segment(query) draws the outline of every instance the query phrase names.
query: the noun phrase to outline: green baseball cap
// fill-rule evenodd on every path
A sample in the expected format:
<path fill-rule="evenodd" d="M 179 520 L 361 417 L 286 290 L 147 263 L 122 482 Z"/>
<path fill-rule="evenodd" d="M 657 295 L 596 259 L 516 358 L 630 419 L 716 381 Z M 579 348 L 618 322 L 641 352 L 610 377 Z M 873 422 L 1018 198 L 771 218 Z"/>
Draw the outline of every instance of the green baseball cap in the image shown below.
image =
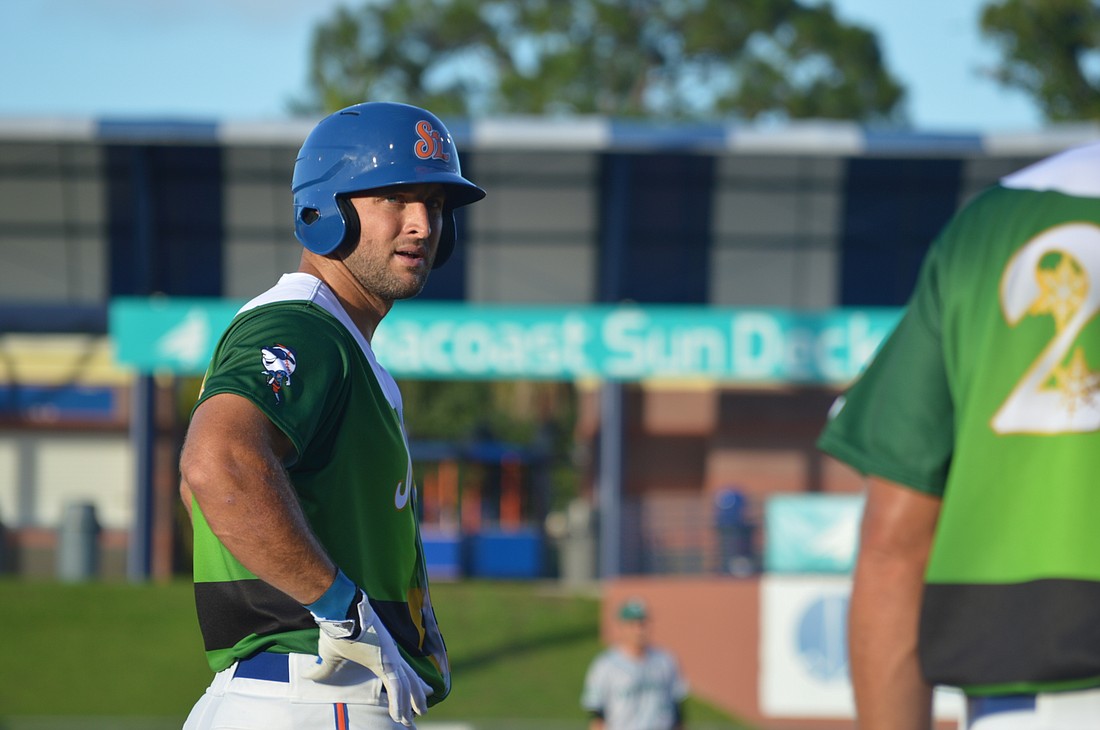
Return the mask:
<path fill-rule="evenodd" d="M 644 602 L 638 599 L 631 599 L 622 604 L 619 611 L 619 619 L 626 621 L 640 621 L 647 619 L 647 611 Z"/>

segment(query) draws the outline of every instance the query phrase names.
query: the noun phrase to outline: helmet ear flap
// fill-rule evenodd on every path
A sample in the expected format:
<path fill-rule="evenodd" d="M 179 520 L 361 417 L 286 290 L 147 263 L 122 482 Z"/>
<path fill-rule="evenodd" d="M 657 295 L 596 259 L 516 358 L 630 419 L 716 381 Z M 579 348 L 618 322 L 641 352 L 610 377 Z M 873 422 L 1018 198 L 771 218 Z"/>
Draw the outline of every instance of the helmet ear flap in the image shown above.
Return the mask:
<path fill-rule="evenodd" d="M 308 250 L 321 255 L 327 255 L 337 248 L 345 237 L 347 215 L 340 207 L 338 201 L 331 200 L 295 200 L 295 235 Z M 352 208 L 353 219 L 357 224 L 358 220 Z"/>
<path fill-rule="evenodd" d="M 357 243 L 360 237 L 361 227 L 358 213 L 348 196 L 340 195 L 336 200 L 339 211 L 344 224 L 344 233 L 342 239 L 336 248 L 338 249 L 348 244 L 353 245 Z"/>
<path fill-rule="evenodd" d="M 456 241 L 456 223 L 453 209 L 443 213 L 442 220 L 442 227 L 436 254 L 432 269 L 440 268 L 450 257 L 454 249 Z"/>

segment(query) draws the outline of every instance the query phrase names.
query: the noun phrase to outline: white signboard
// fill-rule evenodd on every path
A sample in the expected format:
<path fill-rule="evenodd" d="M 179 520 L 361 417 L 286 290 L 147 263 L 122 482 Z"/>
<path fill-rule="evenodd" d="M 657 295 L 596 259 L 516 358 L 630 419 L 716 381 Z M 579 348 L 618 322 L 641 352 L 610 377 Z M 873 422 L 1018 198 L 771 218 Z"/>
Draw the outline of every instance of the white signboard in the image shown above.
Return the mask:
<path fill-rule="evenodd" d="M 761 579 L 761 622 L 759 703 L 762 714 L 769 717 L 845 719 L 855 717 L 848 666 L 847 643 L 847 617 L 851 581 L 845 576 L 817 576 L 766 576 Z M 946 720 L 959 717 L 963 706 L 961 694 L 954 690 L 938 689 L 935 698 L 935 715 Z"/>

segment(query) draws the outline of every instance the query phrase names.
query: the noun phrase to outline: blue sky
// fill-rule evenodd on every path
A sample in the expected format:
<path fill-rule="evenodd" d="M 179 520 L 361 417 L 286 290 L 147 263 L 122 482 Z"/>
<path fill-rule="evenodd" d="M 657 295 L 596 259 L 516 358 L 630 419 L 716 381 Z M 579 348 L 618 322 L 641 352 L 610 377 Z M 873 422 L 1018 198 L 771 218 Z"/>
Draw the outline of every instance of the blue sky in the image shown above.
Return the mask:
<path fill-rule="evenodd" d="M 13 0 L 4 7 L 5 34 L 0 49 L 0 117 L 162 117 L 223 120 L 265 120 L 285 118 L 288 99 L 301 93 L 306 79 L 311 30 L 318 21 L 329 16 L 342 0 Z M 876 30 L 890 68 L 909 88 L 909 116 L 918 130 L 968 132 L 1027 131 L 1043 127 L 1040 114 L 1023 94 L 1005 91 L 979 73 L 997 60 L 995 50 L 980 39 L 977 20 L 985 0 L 832 0 L 841 18 Z"/>

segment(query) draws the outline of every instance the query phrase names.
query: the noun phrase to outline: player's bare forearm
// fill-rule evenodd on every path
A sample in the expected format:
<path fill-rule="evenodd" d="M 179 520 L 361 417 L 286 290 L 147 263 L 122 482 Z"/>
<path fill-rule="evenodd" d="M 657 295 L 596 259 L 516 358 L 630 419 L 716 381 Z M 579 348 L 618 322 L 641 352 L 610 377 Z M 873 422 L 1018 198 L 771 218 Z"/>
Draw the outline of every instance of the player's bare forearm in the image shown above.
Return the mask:
<path fill-rule="evenodd" d="M 899 485 L 872 478 L 869 487 L 860 540 L 860 551 L 855 569 L 849 619 L 849 653 L 859 730 L 927 730 L 931 725 L 931 688 L 921 674 L 917 653 L 918 623 L 925 568 L 939 511 L 939 500 Z"/>
<path fill-rule="evenodd" d="M 916 653 L 916 609 L 919 605 L 919 584 L 914 588 L 911 575 L 905 575 L 908 566 L 893 565 L 879 556 L 861 556 L 855 575 L 849 616 L 850 664 L 860 730 L 927 730 L 930 722 L 930 689 L 921 676 Z"/>
<path fill-rule="evenodd" d="M 330 585 L 337 569 L 308 526 L 282 463 L 293 450 L 288 441 L 255 406 L 237 395 L 215 395 L 195 410 L 180 460 L 181 496 L 187 503 L 193 497 L 214 534 L 239 561 L 256 576 L 304 604 L 315 601 Z"/>

